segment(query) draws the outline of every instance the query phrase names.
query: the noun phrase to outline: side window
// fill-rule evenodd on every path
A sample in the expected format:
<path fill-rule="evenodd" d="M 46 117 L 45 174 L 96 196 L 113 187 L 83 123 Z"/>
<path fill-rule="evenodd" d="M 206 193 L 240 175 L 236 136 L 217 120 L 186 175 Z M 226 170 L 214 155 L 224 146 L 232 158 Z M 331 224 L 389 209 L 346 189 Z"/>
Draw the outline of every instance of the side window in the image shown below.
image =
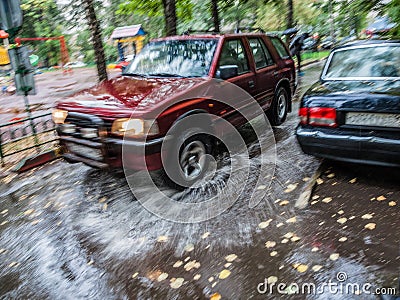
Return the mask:
<path fill-rule="evenodd" d="M 237 39 L 233 40 L 229 40 L 225 41 L 222 49 L 220 58 L 218 66 L 229 65 L 238 65 L 238 74 L 242 74 L 249 71 L 249 66 L 247 56 L 244 49 L 243 45 L 241 41 Z"/>
<path fill-rule="evenodd" d="M 273 60 L 266 46 L 262 40 L 258 38 L 251 38 L 253 39 L 249 39 L 249 42 L 252 53 L 255 61 L 256 69 L 264 68 L 265 67 L 274 64 Z"/>
<path fill-rule="evenodd" d="M 281 58 L 289 58 L 290 56 L 290 55 L 283 44 L 282 41 L 275 37 L 271 37 L 270 39 L 272 43 L 276 49 L 278 53 Z"/>

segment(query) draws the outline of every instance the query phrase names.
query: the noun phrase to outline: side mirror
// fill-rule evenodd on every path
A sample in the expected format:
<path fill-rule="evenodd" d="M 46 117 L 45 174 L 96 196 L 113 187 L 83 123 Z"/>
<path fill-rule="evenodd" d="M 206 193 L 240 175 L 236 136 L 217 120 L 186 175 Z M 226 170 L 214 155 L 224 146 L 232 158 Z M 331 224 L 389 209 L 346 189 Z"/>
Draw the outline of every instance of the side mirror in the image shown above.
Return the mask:
<path fill-rule="evenodd" d="M 216 77 L 225 80 L 234 77 L 238 75 L 238 66 L 236 65 L 225 65 L 219 67 L 216 73 Z"/>

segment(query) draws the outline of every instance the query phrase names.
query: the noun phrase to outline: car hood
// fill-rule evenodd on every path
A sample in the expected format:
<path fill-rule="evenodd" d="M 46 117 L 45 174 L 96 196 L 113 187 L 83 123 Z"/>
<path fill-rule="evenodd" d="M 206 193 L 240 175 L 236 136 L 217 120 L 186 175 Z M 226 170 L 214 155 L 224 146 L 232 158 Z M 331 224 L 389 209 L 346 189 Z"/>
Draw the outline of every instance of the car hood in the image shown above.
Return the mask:
<path fill-rule="evenodd" d="M 206 78 L 145 78 L 121 76 L 111 80 L 104 81 L 95 87 L 81 91 L 73 95 L 58 102 L 57 107 L 58 108 L 76 112 L 93 114 L 105 117 L 123 117 L 130 116 L 134 110 L 144 113 L 161 102 L 167 102 L 171 99 L 179 96 L 183 93 L 206 81 Z"/>
<path fill-rule="evenodd" d="M 302 104 L 304 106 L 312 106 L 333 107 L 347 109 L 354 109 L 388 111 L 400 111 L 400 80 L 381 80 L 349 81 L 320 81 L 312 85 L 307 91 L 303 97 Z"/>

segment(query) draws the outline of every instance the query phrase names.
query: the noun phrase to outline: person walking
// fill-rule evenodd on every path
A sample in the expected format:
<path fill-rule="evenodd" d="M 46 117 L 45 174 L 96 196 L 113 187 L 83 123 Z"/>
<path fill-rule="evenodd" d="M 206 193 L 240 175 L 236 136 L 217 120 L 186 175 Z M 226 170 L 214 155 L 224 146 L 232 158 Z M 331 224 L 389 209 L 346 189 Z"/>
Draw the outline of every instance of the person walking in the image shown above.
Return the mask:
<path fill-rule="evenodd" d="M 305 33 L 298 35 L 294 35 L 291 40 L 289 44 L 289 49 L 292 57 L 296 55 L 298 67 L 298 72 L 299 76 L 301 76 L 305 73 L 301 72 L 301 51 L 305 42 L 303 41 L 309 37 L 309 33 Z"/>

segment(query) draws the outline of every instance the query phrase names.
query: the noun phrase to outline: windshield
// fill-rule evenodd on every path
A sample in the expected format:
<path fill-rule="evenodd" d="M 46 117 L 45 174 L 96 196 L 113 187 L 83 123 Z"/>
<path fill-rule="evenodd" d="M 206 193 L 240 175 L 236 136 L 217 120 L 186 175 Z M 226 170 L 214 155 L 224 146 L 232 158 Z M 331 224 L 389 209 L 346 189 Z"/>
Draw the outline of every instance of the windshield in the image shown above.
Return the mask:
<path fill-rule="evenodd" d="M 349 49 L 335 51 L 327 63 L 327 65 L 324 70 L 323 79 L 360 79 L 373 78 L 377 79 L 390 78 L 399 78 L 400 74 L 400 45 L 394 43 L 393 45 L 361 47 L 356 47 Z"/>
<path fill-rule="evenodd" d="M 125 70 L 124 74 L 129 75 L 169 77 L 202 77 L 208 74 L 213 57 L 217 42 L 217 39 L 198 39 L 196 40 L 170 40 L 151 42 L 145 47 Z"/>

